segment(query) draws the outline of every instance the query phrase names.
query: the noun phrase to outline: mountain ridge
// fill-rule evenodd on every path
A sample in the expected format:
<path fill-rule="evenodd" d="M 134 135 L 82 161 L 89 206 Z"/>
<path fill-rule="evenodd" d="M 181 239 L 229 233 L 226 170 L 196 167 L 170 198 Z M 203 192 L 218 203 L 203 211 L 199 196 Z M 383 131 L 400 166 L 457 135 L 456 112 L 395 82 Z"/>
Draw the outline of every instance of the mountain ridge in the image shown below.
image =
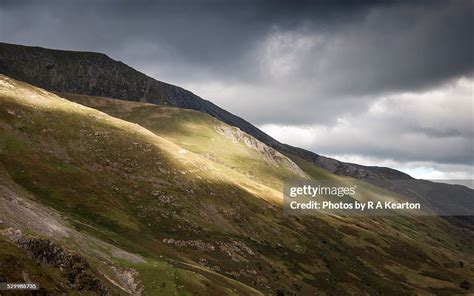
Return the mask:
<path fill-rule="evenodd" d="M 440 215 L 448 217 L 456 214 L 461 217 L 462 226 L 474 227 L 474 220 L 464 214 L 471 213 L 469 209 L 459 212 L 459 207 L 450 201 L 449 196 L 454 196 L 464 204 L 471 204 L 472 200 L 459 194 L 460 190 L 455 186 L 446 184 L 442 186 L 437 183 L 414 179 L 407 174 L 388 167 L 368 166 L 343 162 L 314 153 L 304 149 L 281 143 L 263 132 L 247 121 L 180 87 L 159 81 L 146 75 L 119 61 L 114 60 L 106 55 L 101 53 L 55 50 L 36 47 L 0 43 L 0 73 L 45 89 L 49 91 L 70 93 L 105 97 L 127 101 L 144 102 L 154 104 L 195 110 L 209 115 L 250 135 L 294 161 L 296 159 L 302 159 L 333 174 L 361 179 L 376 186 L 396 192 L 406 192 L 406 187 L 410 186 L 411 195 L 422 201 L 430 200 L 435 195 L 431 194 L 441 188 L 444 195 L 437 195 L 435 211 Z"/>
<path fill-rule="evenodd" d="M 296 155 L 314 164 L 335 174 L 363 179 L 412 179 L 408 174 L 386 167 L 366 166 L 338 161 L 301 148 L 282 143 L 276 140 L 245 120 L 233 114 L 181 87 L 159 81 L 136 70 L 120 61 L 117 61 L 102 53 L 51 49 L 11 44 L 0 42 L 0 73 L 45 89 L 51 91 L 73 93 L 157 104 L 196 110 L 208 114 L 253 136 L 264 143 L 282 153 Z"/>

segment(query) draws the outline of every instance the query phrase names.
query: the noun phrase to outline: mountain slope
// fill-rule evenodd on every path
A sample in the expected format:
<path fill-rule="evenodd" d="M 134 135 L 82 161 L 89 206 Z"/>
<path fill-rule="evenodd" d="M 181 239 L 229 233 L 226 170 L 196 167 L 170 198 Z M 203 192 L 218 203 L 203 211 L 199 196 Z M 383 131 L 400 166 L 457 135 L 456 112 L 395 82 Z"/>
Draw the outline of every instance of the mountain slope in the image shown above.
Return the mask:
<path fill-rule="evenodd" d="M 281 190 L 282 180 L 298 177 L 304 179 L 310 178 L 295 163 L 285 156 L 237 128 L 228 125 L 206 114 L 192 110 L 175 108 L 143 103 L 132 103 L 100 97 L 94 97 L 65 93 L 57 93 L 62 97 L 80 104 L 97 109 L 110 115 L 127 121 L 136 123 L 192 152 L 199 154 L 210 160 L 221 164 L 231 169 L 239 172 L 263 184 L 271 184 L 274 189 Z"/>
<path fill-rule="evenodd" d="M 37 240 L 46 239 L 66 250 L 78 253 L 92 266 L 91 270 L 110 291 L 126 293 L 128 281 L 122 279 L 131 277 L 136 284 L 135 290 L 148 295 L 171 295 L 176 293 L 200 295 L 319 294 L 360 294 L 463 293 L 460 283 L 473 277 L 473 231 L 456 227 L 436 217 L 379 217 L 375 218 L 323 216 L 294 217 L 282 215 L 280 191 L 273 188 L 287 177 L 302 175 L 291 162 L 261 144 L 245 146 L 227 137 L 227 133 L 212 132 L 231 128 L 203 114 L 186 110 L 99 98 L 72 95 L 76 100 L 113 114 L 117 117 L 68 101 L 48 92 L 0 75 L 0 162 L 4 169 L 0 175 L 0 201 L 10 209 L 15 205 L 16 211 L 1 211 L 2 226 L 18 229 Z M 34 275 L 29 259 L 35 254 L 22 252 L 20 241 L 10 234 L 15 230 L 4 229 L 4 238 L 12 242 L 7 249 L 0 249 L 0 260 L 18 251 L 25 260 L 24 269 Z M 340 178 L 299 158 L 298 165 L 310 173 L 306 177 Z M 53 270 L 50 279 L 42 280 L 48 289 L 56 289 L 64 279 Z M 254 167 L 267 168 L 273 177 L 258 178 L 249 172 Z M 208 136 L 203 138 L 193 136 L 188 119 Z M 43 214 L 19 221 L 19 212 Z M 0 269 L 0 275 L 8 279 L 21 276 L 21 270 L 12 276 Z M 233 155 L 245 159 L 237 169 Z M 70 236 L 59 235 L 61 229 L 66 229 Z M 33 204 L 35 211 L 28 211 L 26 204 Z M 274 174 L 275 165 L 282 174 Z M 249 137 L 247 143 L 257 143 Z M 214 151 L 215 142 L 221 147 Z"/>
<path fill-rule="evenodd" d="M 34 207 L 42 216 L 30 216 L 21 222 L 17 219 L 23 216 L 18 210 L 2 212 L 2 224 L 40 235 L 48 235 L 62 243 L 67 242 L 78 251 L 89 250 L 113 255 L 112 261 L 118 270 L 124 264 L 139 271 L 142 279 L 147 273 L 162 278 L 166 286 L 145 282 L 145 292 L 168 291 L 186 283 L 188 277 L 197 272 L 195 285 L 201 282 L 199 273 L 205 273 L 204 281 L 221 282 L 221 286 L 203 287 L 202 293 L 209 289 L 215 293 L 229 294 L 226 289 L 246 294 L 259 294 L 254 290 L 225 277 L 220 280 L 209 271 L 195 271 L 196 267 L 187 267 L 186 262 L 179 263 L 184 267 L 173 266 L 159 260 L 157 254 L 177 253 L 156 238 L 149 238 L 149 233 L 159 232 L 163 235 L 181 229 L 193 232 L 198 225 L 185 220 L 199 219 L 201 228 L 213 221 L 203 221 L 199 211 L 185 215 L 176 213 L 199 205 L 193 200 L 180 199 L 169 203 L 178 196 L 208 195 L 210 189 L 217 195 L 226 185 L 193 184 L 189 182 L 216 182 L 220 184 L 222 178 L 214 173 L 216 169 L 204 160 L 189 154 L 178 156 L 179 161 L 172 155 L 181 148 L 137 126 L 109 117 L 102 113 L 70 103 L 44 91 L 1 77 L 1 101 L 0 160 L 6 171 L 2 179 L 7 183 L 15 182 L 9 190 L 3 187 L 0 196 L 5 203 L 12 199 L 23 206 L 26 192 L 31 193 L 38 202 L 53 208 L 67 218 L 69 224 L 78 231 L 88 230 L 103 240 L 142 252 L 143 257 L 151 256 L 148 248 L 152 249 L 156 259 L 148 259 L 143 263 L 131 261 L 132 256 L 121 257 L 116 255 L 122 253 L 98 243 L 87 245 L 79 244 L 69 236 L 60 236 L 55 229 L 61 228 L 45 219 L 45 209 Z M 166 283 L 166 272 L 181 273 L 182 279 Z M 130 171 L 138 168 L 145 171 L 130 178 Z M 249 190 L 259 191 L 252 182 L 248 182 Z M 198 174 L 201 179 L 183 176 Z M 220 214 L 216 213 L 215 220 L 221 219 Z M 156 219 L 166 222 L 156 225 Z M 227 226 L 217 224 L 216 228 Z M 191 194 L 186 190 L 195 190 Z M 12 207 L 1 208 L 6 210 Z"/>
<path fill-rule="evenodd" d="M 271 147 L 285 154 L 296 155 L 334 173 L 359 178 L 377 178 L 390 179 L 411 178 L 407 175 L 389 168 L 369 167 L 341 162 L 303 149 L 280 143 L 246 121 L 217 106 L 211 102 L 203 99 L 190 92 L 179 87 L 155 80 L 119 61 L 114 60 L 103 54 L 98 53 L 55 50 L 42 48 L 0 43 L 0 73 L 25 82 L 53 91 L 106 97 L 124 100 L 137 101 L 196 110 L 210 115 L 230 125 L 235 126 Z"/>
<path fill-rule="evenodd" d="M 436 212 L 444 216 L 468 216 L 473 214 L 474 200 L 465 198 L 464 189 L 451 185 L 441 185 L 430 182 L 416 180 L 404 173 L 386 167 L 366 166 L 343 162 L 319 155 L 313 152 L 281 143 L 270 137 L 248 122 L 207 101 L 182 88 L 158 81 L 139 72 L 121 62 L 114 60 L 103 54 L 98 53 L 55 50 L 2 43 L 0 43 L 0 73 L 11 77 L 52 91 L 106 97 L 132 101 L 137 101 L 196 110 L 210 115 L 230 125 L 234 126 L 291 159 L 302 159 L 332 173 L 364 180 L 378 186 L 398 192 L 406 192 L 406 187 L 409 187 L 413 197 L 423 202 L 433 198 L 433 192 L 438 192 L 440 188 L 443 193 L 435 195 L 436 201 L 430 203 Z M 464 217 L 456 220 L 466 227 L 474 227 L 474 220 L 468 217 Z M 456 196 L 456 204 L 451 201 L 447 196 Z"/>

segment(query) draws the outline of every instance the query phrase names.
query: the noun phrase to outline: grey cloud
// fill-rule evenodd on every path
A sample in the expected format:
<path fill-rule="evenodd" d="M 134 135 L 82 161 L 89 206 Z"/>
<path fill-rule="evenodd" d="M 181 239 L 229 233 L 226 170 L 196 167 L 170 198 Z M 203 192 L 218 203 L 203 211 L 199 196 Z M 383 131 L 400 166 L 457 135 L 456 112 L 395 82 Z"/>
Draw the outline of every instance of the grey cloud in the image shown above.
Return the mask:
<path fill-rule="evenodd" d="M 194 71 L 206 75 L 201 79 L 216 79 L 231 83 L 238 81 L 263 83 L 267 75 L 266 71 L 257 71 L 255 67 L 261 57 L 255 52 L 270 34 L 277 32 L 318 36 L 331 45 L 316 46 L 304 56 L 306 63 L 295 72 L 295 80 L 310 76 L 308 83 L 318 82 L 319 87 L 314 89 L 317 99 L 321 99 L 319 95 L 359 95 L 380 91 L 424 87 L 472 70 L 472 4 L 468 1 L 438 2 L 395 2 L 359 1 L 355 2 L 337 1 L 177 1 L 3 1 L 1 39 L 7 41 L 67 49 L 101 51 L 136 66 L 149 69 L 151 63 L 160 74 L 160 67 L 168 71 L 158 76 L 181 82 L 195 80 Z M 139 50 L 147 46 L 156 50 Z"/>
<path fill-rule="evenodd" d="M 392 118 L 386 116 L 366 118 L 365 114 L 379 97 L 411 92 L 421 92 L 450 83 L 462 76 L 470 77 L 474 74 L 473 47 L 473 1 L 352 1 L 294 1 L 49 1 L 5 1 L 0 2 L 0 41 L 72 50 L 101 51 L 158 79 L 182 86 L 255 124 L 268 124 L 321 126 L 331 130 L 342 117 L 363 121 L 358 125 L 359 141 L 338 142 L 338 133 L 328 133 L 321 144 L 307 146 L 318 153 L 371 155 L 404 161 L 431 160 L 441 163 L 472 163 L 472 106 L 445 111 L 453 116 L 445 118 L 439 110 L 429 109 L 430 101 L 423 101 L 428 110 L 421 112 L 419 108 L 406 109 L 401 103 L 390 106 L 402 115 Z M 347 137 L 354 136 L 347 130 Z"/>
<path fill-rule="evenodd" d="M 294 124 L 317 122 L 326 123 L 343 115 L 348 110 L 354 114 L 361 113 L 376 95 L 412 91 L 422 91 L 464 75 L 470 76 L 473 72 L 473 23 L 471 2 L 446 2 L 446 5 L 416 6 L 406 4 L 393 7 L 375 7 L 349 22 L 336 24 L 332 27 L 320 30 L 311 26 L 292 30 L 278 29 L 273 34 L 285 39 L 287 43 L 307 42 L 306 48 L 294 51 L 293 69 L 281 77 L 274 79 L 268 79 L 268 67 L 262 72 L 267 74 L 267 80 L 260 83 L 268 85 L 268 96 L 276 99 L 260 98 L 261 94 L 249 95 L 243 104 L 231 103 L 233 99 L 227 98 L 221 102 L 257 123 L 282 122 Z M 264 104 L 271 101 L 264 115 L 258 109 L 251 110 L 245 109 L 245 105 L 259 100 Z M 284 112 L 290 108 L 299 108 L 298 116 Z M 319 116 L 314 116 L 314 110 L 323 110 Z M 283 50 L 279 57 L 291 54 Z M 278 62 L 278 53 L 272 60 Z"/>
<path fill-rule="evenodd" d="M 366 157 L 375 157 L 381 159 L 389 159 L 399 162 L 435 162 L 439 164 L 453 164 L 469 166 L 474 166 L 474 129 L 473 120 L 474 104 L 472 94 L 472 87 L 474 83 L 474 77 L 469 78 L 461 78 L 453 82 L 441 85 L 428 91 L 405 94 L 396 94 L 374 98 L 374 102 L 368 107 L 366 111 L 356 115 L 349 115 L 341 118 L 333 125 L 314 124 L 310 125 L 261 125 L 262 129 L 280 140 L 318 152 L 324 155 L 356 155 Z"/>

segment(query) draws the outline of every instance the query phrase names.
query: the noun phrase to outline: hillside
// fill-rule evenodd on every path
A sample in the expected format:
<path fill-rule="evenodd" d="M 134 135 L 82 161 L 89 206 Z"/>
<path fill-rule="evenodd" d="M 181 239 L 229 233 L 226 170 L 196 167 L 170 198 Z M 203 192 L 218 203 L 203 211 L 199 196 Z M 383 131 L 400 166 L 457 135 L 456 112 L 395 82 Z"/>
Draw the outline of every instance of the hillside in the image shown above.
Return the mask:
<path fill-rule="evenodd" d="M 182 88 L 153 79 L 121 62 L 112 59 L 104 54 L 98 53 L 56 50 L 10 44 L 0 42 L 0 73 L 19 80 L 24 81 L 51 91 L 106 97 L 132 101 L 137 101 L 196 110 L 210 115 L 230 125 L 238 128 L 282 153 L 300 157 L 336 174 L 368 179 L 391 179 L 412 178 L 407 175 L 389 168 L 369 167 L 337 161 L 306 150 L 278 142 L 248 122 Z"/>
<path fill-rule="evenodd" d="M 280 186 L 286 178 L 341 178 L 300 158 L 290 159 L 249 135 L 200 112 L 163 106 L 71 94 L 56 94 L 0 75 L 0 213 L 1 221 L 0 276 L 6 282 L 28 277 L 40 283 L 45 292 L 100 291 L 105 294 L 186 295 L 262 295 L 362 294 L 465 293 L 459 284 L 474 278 L 474 236 L 471 230 L 457 227 L 438 217 L 343 217 L 323 215 L 300 217 L 282 216 Z M 392 194 L 367 183 L 366 192 L 383 199 Z M 12 270 L 12 259 L 21 262 Z M 85 275 L 77 275 L 77 270 L 85 270 Z"/>
<path fill-rule="evenodd" d="M 58 93 L 59 96 L 78 103 L 101 111 L 115 117 L 131 122 L 136 123 L 192 152 L 239 172 L 254 180 L 266 184 L 271 184 L 275 190 L 281 190 L 281 180 L 297 177 L 310 178 L 296 164 L 287 157 L 237 128 L 228 125 L 206 114 L 192 110 L 142 103 L 131 103 L 127 101 L 121 101 L 98 97 L 94 97 L 65 93 Z"/>
<path fill-rule="evenodd" d="M 424 202 L 430 201 L 431 208 L 439 214 L 445 216 L 454 215 L 463 217 L 455 220 L 468 228 L 474 228 L 474 220 L 468 217 L 473 215 L 474 201 L 471 197 L 466 199 L 465 189 L 458 186 L 440 184 L 414 179 L 408 175 L 390 168 L 383 167 L 369 166 L 343 162 L 322 156 L 310 151 L 278 142 L 248 122 L 182 88 L 155 80 L 121 62 L 99 53 L 55 50 L 42 48 L 0 43 L 0 73 L 19 80 L 24 81 L 51 91 L 113 98 L 123 100 L 149 103 L 195 110 L 208 114 L 225 123 L 238 129 L 293 160 L 302 160 L 336 175 L 352 177 L 363 180 L 398 193 L 408 194 L 413 198 Z"/>

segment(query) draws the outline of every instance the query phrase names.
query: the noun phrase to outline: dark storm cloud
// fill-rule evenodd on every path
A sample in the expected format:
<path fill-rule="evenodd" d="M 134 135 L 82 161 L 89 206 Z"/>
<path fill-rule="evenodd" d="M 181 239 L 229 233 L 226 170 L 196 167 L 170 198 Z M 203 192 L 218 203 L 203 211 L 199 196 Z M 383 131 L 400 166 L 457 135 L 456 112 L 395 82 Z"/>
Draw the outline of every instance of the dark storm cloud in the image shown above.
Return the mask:
<path fill-rule="evenodd" d="M 208 1 L 167 1 L 2 1 L 2 40 L 7 41 L 48 46 L 66 49 L 80 49 L 106 52 L 114 57 L 128 61 L 140 66 L 149 64 L 152 59 L 158 64 L 171 64 L 176 69 L 209 69 L 212 75 L 234 77 L 238 79 L 254 79 L 256 76 L 249 77 L 251 64 L 242 64 L 243 60 L 253 51 L 268 33 L 276 28 L 294 29 L 309 21 L 313 24 L 326 22 L 332 19 L 331 15 L 342 17 L 361 10 L 368 6 L 371 1 L 357 1 L 352 4 L 341 4 L 345 1 Z"/>
<path fill-rule="evenodd" d="M 170 78 L 192 76 L 189 72 L 201 72 L 213 78 L 226 77 L 230 80 L 255 81 L 265 80 L 267 73 L 255 65 L 259 58 L 254 52 L 271 33 L 288 32 L 293 34 L 316 35 L 330 41 L 339 36 L 353 40 L 342 48 L 333 48 L 338 57 L 327 56 L 332 63 L 330 73 L 317 73 L 318 65 L 313 62 L 324 49 L 316 47 L 306 58 L 310 59 L 306 67 L 301 67 L 301 75 L 310 75 L 319 79 L 321 75 L 326 74 L 327 80 L 322 90 L 332 93 L 361 95 L 377 91 L 424 87 L 472 70 L 472 5 L 470 1 L 446 2 L 331 1 L 3 1 L 1 39 L 6 41 L 65 48 L 101 51 L 142 68 L 151 63 L 177 73 L 159 75 Z"/>
<path fill-rule="evenodd" d="M 299 145 L 298 140 L 312 139 L 307 148 L 328 153 L 370 155 L 402 161 L 434 161 L 440 163 L 472 164 L 473 145 L 472 108 L 474 10 L 472 1 L 235 1 L 4 1 L 0 1 L 0 41 L 62 49 L 99 51 L 124 62 L 160 80 L 180 85 L 234 113 L 260 126 L 271 124 L 307 131 L 298 139 L 287 138 L 291 144 Z M 385 96 L 391 97 L 389 109 L 398 112 L 376 116 L 370 110 L 379 102 L 383 102 Z M 437 101 L 431 101 L 431 88 L 444 95 Z M 449 102 L 460 93 L 462 99 Z M 358 141 L 351 141 L 353 135 L 359 135 Z M 463 83 L 458 84 L 460 77 L 467 77 Z M 402 96 L 411 93 L 409 102 Z M 457 104 L 463 108 L 449 109 Z M 319 135 L 321 139 L 314 139 L 313 133 Z M 348 121 L 341 126 L 339 119 Z"/>

